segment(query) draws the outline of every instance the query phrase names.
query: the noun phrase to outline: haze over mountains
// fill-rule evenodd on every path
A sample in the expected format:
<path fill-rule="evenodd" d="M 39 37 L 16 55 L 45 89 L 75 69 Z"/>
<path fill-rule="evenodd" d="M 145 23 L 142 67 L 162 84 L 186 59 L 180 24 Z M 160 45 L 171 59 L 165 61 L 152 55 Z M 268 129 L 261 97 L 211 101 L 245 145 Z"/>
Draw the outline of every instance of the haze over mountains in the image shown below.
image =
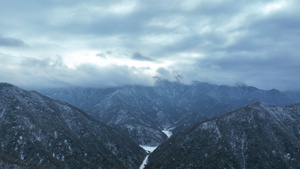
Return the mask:
<path fill-rule="evenodd" d="M 173 82 L 158 78 L 155 86 L 150 87 L 142 86 L 126 86 L 122 87 L 98 89 L 94 88 L 67 88 L 40 90 L 40 92 L 55 99 L 61 100 L 69 103 L 82 109 L 95 118 L 109 125 L 114 126 L 130 136 L 137 144 L 158 145 L 168 138 L 161 130 L 165 129 L 171 130 L 174 134 L 184 129 L 192 126 L 197 123 L 228 112 L 255 102 L 260 102 L 267 105 L 277 105 L 282 106 L 298 102 L 300 102 L 300 94 L 293 92 L 281 92 L 275 89 L 269 90 L 261 90 L 251 86 L 240 85 L 236 86 L 227 86 L 196 82 L 190 85 L 183 84 L 179 82 Z"/>

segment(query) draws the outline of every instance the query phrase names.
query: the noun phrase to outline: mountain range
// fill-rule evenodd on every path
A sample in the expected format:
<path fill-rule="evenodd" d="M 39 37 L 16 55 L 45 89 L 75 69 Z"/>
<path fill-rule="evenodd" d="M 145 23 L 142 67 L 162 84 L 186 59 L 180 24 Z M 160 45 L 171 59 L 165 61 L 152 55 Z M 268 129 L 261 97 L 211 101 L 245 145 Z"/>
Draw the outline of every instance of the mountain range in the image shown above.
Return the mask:
<path fill-rule="evenodd" d="M 145 168 L 296 168 L 300 166 L 300 103 L 287 105 L 296 101 L 300 98 L 298 92 L 281 92 L 277 90 L 261 90 L 254 87 L 242 85 L 236 86 L 222 86 L 196 82 L 190 85 L 167 81 L 159 79 L 154 87 L 140 86 L 128 86 L 102 89 L 82 88 L 68 88 L 40 90 L 39 92 L 47 94 L 46 96 L 34 91 L 27 91 L 7 83 L 0 83 L 0 168 L 36 168 L 128 168 L 133 169 L 145 164 Z M 138 145 L 158 146 L 150 155 Z M 166 130 L 174 133 L 169 139 Z M 52 99 L 54 98 L 67 101 L 72 104 Z M 251 103 L 257 101 L 261 102 Z"/>
<path fill-rule="evenodd" d="M 155 86 L 138 86 L 134 85 L 121 87 L 109 88 L 71 88 L 47 89 L 38 91 L 52 98 L 64 101 L 80 108 L 96 119 L 116 128 L 120 130 L 131 138 L 137 143 L 143 145 L 158 145 L 165 141 L 168 137 L 161 130 L 168 130 L 176 133 L 194 125 L 200 122 L 226 113 L 255 102 L 260 102 L 266 105 L 277 105 L 282 106 L 298 102 L 300 102 L 300 93 L 292 92 L 281 92 L 275 89 L 267 90 L 263 90 L 250 86 L 243 85 L 231 86 L 217 85 L 200 82 L 194 82 L 189 85 L 183 84 L 179 82 L 173 82 L 158 78 L 157 77 Z"/>

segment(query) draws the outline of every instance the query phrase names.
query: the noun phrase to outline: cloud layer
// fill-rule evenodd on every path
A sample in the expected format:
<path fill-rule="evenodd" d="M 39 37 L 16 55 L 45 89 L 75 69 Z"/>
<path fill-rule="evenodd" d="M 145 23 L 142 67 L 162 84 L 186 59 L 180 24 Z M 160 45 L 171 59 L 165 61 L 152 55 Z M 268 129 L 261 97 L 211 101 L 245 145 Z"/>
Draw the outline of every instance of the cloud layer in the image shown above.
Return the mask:
<path fill-rule="evenodd" d="M 96 87 L 115 86 L 131 84 L 153 85 L 153 76 L 160 76 L 172 80 L 180 78 L 182 82 L 189 83 L 195 80 L 221 84 L 233 85 L 239 83 L 256 86 L 265 89 L 277 88 L 283 90 L 300 90 L 299 84 L 300 58 L 298 49 L 300 38 L 300 2 L 296 0 L 275 0 L 261 1 L 231 0 L 227 1 L 213 0 L 209 1 L 201 0 L 173 1 L 169 0 L 163 1 L 150 0 L 142 1 L 81 1 L 77 0 L 60 2 L 51 0 L 41 1 L 36 0 L 20 1 L 0 1 L 0 23 L 0 81 L 5 81 L 29 88 L 40 87 L 83 86 Z"/>

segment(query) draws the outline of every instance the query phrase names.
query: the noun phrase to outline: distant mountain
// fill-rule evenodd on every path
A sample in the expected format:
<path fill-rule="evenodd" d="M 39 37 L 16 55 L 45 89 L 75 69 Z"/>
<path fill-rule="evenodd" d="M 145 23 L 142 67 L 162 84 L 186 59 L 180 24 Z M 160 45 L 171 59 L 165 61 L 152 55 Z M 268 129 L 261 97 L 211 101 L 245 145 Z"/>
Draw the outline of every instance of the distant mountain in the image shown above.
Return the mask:
<path fill-rule="evenodd" d="M 175 135 L 158 147 L 149 157 L 146 169 L 157 168 L 182 168 L 186 169 L 193 168 L 270 168 L 274 169 L 291 168 L 299 168 L 300 164 L 300 104 L 295 104 L 285 107 L 269 106 L 265 106 L 259 103 L 253 104 L 204 122 L 198 124 L 193 127 Z"/>
<path fill-rule="evenodd" d="M 145 151 L 137 145 L 125 135 L 118 131 L 94 119 L 82 111 L 68 104 L 51 99 L 36 92 L 29 92 L 7 83 L 0 83 L 0 168 L 96 168 L 138 168 L 146 155 Z"/>
<path fill-rule="evenodd" d="M 242 85 L 232 86 L 215 85 L 201 82 L 195 82 L 190 85 L 186 85 L 178 82 L 172 82 L 157 78 L 155 86 L 145 87 L 147 86 L 127 86 L 121 87 L 100 89 L 84 88 L 74 88 L 54 89 L 40 90 L 40 92 L 53 98 L 65 101 L 84 110 L 93 117 L 105 123 L 118 128 L 128 135 L 139 144 L 158 145 L 164 141 L 167 137 L 161 130 L 166 129 L 171 130 L 176 133 L 197 123 L 220 115 L 255 102 L 260 102 L 267 105 L 277 105 L 282 106 L 298 102 L 300 102 L 300 93 L 284 93 L 275 89 L 269 90 L 261 90 L 254 87 Z"/>

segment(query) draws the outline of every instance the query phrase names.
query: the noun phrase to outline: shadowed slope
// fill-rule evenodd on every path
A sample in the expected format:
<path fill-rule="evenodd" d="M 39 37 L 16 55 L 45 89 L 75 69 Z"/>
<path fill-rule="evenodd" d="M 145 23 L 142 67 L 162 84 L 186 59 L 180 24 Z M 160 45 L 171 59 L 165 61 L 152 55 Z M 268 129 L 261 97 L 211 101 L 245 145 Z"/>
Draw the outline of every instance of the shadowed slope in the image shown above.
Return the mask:
<path fill-rule="evenodd" d="M 143 150 L 132 141 L 121 133 L 102 123 L 95 120 L 85 113 L 78 109 L 68 104 L 48 98 L 35 92 L 29 92 L 6 83 L 0 83 L 0 126 L 1 130 L 0 135 L 0 166 L 6 168 L 12 167 L 15 168 L 97 168 L 137 168 L 142 162 L 146 154 Z"/>
<path fill-rule="evenodd" d="M 300 104 L 291 105 L 286 107 L 270 107 L 256 103 L 235 111 L 196 125 L 194 127 L 179 133 L 175 135 L 158 147 L 149 157 L 149 161 L 146 168 L 202 168 L 296 168 L 300 166 Z"/>

